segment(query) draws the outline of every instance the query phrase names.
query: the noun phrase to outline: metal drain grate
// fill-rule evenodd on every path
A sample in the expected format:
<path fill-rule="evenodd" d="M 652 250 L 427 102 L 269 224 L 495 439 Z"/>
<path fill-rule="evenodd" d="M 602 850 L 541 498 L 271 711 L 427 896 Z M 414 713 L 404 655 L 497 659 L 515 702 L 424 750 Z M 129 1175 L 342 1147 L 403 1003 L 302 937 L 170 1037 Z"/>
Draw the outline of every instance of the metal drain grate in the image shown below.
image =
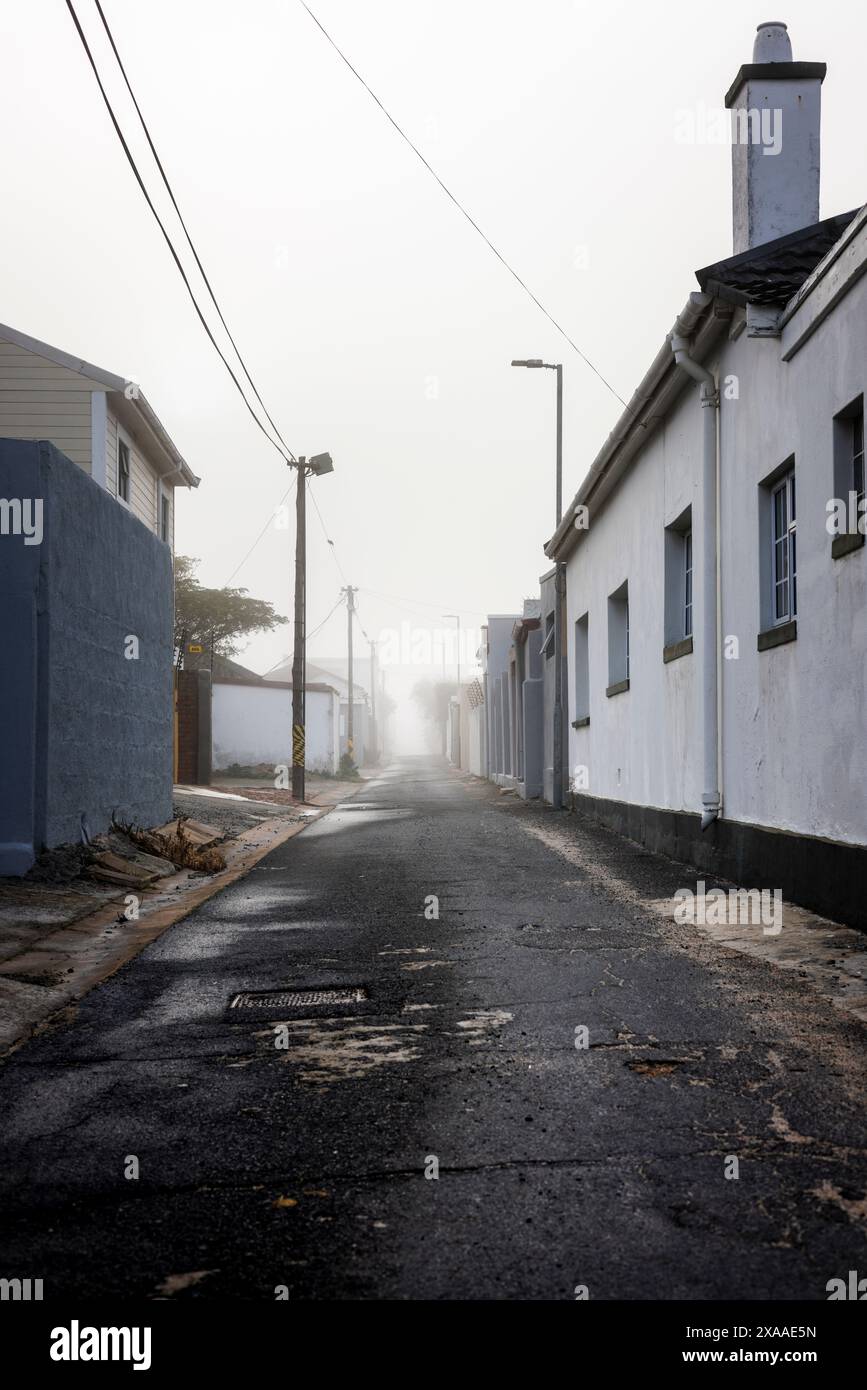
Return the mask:
<path fill-rule="evenodd" d="M 340 1005 L 360 1003 L 367 999 L 367 992 L 361 987 L 347 989 L 291 990 L 265 991 L 261 992 L 247 991 L 238 994 L 231 1000 L 230 1009 L 256 1009 L 269 1008 L 291 1009 L 315 1005 Z"/>

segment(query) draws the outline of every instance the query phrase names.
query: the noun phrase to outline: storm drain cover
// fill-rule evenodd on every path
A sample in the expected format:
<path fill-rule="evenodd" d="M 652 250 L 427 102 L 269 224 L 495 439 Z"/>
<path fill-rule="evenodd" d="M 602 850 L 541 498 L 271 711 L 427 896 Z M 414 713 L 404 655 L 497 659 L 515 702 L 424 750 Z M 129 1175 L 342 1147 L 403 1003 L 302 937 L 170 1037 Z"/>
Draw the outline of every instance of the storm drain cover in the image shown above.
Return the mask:
<path fill-rule="evenodd" d="M 237 994 L 231 1001 L 230 1008 L 234 1009 L 265 1008 L 291 1009 L 317 1005 L 343 1005 L 359 1003 L 367 999 L 367 992 L 360 987 L 345 989 L 254 991 L 248 991 Z"/>

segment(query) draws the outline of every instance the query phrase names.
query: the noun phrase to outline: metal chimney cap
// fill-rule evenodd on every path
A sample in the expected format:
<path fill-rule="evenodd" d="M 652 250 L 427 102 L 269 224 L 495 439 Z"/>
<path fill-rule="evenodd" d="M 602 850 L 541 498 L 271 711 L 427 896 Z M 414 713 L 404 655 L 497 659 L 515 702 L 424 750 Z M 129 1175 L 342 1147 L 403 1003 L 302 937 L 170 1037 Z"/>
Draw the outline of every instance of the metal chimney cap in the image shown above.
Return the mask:
<path fill-rule="evenodd" d="M 761 64 L 793 61 L 792 47 L 785 22 L 770 21 L 759 25 L 753 49 L 753 64 Z"/>

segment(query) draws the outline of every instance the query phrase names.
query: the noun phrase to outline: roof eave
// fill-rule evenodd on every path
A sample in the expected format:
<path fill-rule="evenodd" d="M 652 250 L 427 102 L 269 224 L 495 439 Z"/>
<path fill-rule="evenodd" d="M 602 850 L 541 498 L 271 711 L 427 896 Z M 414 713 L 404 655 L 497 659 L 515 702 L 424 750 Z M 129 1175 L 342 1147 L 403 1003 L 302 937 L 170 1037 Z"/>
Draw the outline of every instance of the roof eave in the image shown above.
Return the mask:
<path fill-rule="evenodd" d="M 565 562 L 586 531 L 575 528 L 574 515 L 578 506 L 598 506 L 618 482 L 621 476 L 691 381 L 689 376 L 676 368 L 670 341 L 670 332 L 596 458 L 556 531 L 544 546 L 545 553 L 556 562 Z M 731 305 L 709 296 L 696 321 L 692 336 L 692 355 L 700 362 L 713 349 L 728 326 L 733 312 Z M 696 299 L 691 295 L 677 322 L 695 309 Z"/>
<path fill-rule="evenodd" d="M 155 412 L 139 389 L 135 387 L 135 395 L 127 396 L 127 390 L 131 385 L 130 381 L 9 326 L 0 323 L 0 338 L 46 359 L 90 380 L 108 392 L 116 393 L 138 408 L 150 430 L 173 464 L 173 470 L 188 487 L 197 487 L 200 481 L 180 454 Z"/>
<path fill-rule="evenodd" d="M 179 451 L 151 405 L 140 389 L 136 386 L 134 394 L 128 394 L 123 387 L 120 392 L 114 391 L 115 398 L 113 405 L 121 414 L 129 410 L 140 417 L 159 447 L 171 464 L 163 480 L 171 480 L 173 474 L 177 476 L 177 480 L 191 488 L 198 487 L 200 480 L 193 472 Z"/>

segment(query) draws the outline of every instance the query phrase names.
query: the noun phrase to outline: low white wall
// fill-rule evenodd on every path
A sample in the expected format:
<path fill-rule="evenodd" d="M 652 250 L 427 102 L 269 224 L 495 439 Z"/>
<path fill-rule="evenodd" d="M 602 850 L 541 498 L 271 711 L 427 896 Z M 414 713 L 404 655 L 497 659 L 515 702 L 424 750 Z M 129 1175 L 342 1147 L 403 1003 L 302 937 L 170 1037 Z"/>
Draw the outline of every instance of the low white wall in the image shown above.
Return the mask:
<path fill-rule="evenodd" d="M 292 766 L 292 689 L 285 686 L 214 682 L 212 704 L 212 754 L 214 771 L 223 770 L 233 765 L 253 766 L 261 763 Z M 336 773 L 338 764 L 338 701 L 335 693 L 308 690 L 306 697 L 306 768 L 314 772 Z"/>

